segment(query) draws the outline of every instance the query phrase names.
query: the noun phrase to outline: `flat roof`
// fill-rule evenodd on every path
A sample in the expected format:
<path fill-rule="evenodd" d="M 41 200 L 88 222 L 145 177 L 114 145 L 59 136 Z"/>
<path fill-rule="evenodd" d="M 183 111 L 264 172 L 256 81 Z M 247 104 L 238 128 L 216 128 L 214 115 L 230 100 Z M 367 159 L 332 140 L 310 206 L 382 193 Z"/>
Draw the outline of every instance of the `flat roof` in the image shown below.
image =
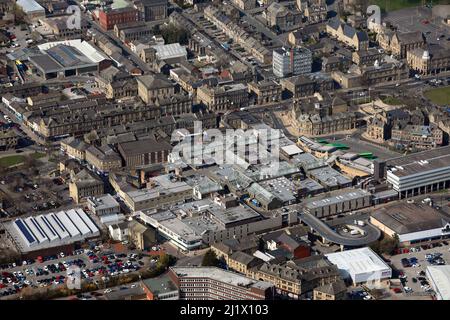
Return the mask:
<path fill-rule="evenodd" d="M 325 255 L 331 263 L 335 264 L 338 268 L 347 272 L 351 275 L 355 275 L 363 273 L 368 273 L 380 271 L 391 271 L 391 269 L 373 250 L 368 247 L 361 248 L 338 252 L 326 254 Z"/>
<path fill-rule="evenodd" d="M 448 217 L 444 217 L 439 211 L 428 205 L 424 204 L 395 203 L 395 204 L 384 207 L 376 210 L 372 213 L 372 217 L 385 225 L 399 235 L 408 233 L 424 231 L 432 229 L 441 228 L 446 224 L 445 220 L 449 220 Z"/>
<path fill-rule="evenodd" d="M 348 201 L 371 195 L 368 191 L 362 189 L 347 188 L 343 189 L 337 190 L 328 194 L 323 194 L 319 196 L 313 197 L 305 200 L 305 207 L 313 209 L 314 208 L 332 205 L 330 204 L 340 203 L 344 201 Z"/>
<path fill-rule="evenodd" d="M 332 187 L 352 183 L 352 180 L 343 175 L 331 167 L 326 166 L 308 171 L 308 175 L 309 175 L 316 180 L 327 187 Z"/>
<path fill-rule="evenodd" d="M 402 177 L 433 170 L 441 168 L 450 167 L 450 146 L 445 146 L 447 147 L 443 147 L 425 151 L 387 160 L 386 162 L 389 167 L 394 167 L 390 169 L 396 176 Z"/>
<path fill-rule="evenodd" d="M 263 290 L 274 286 L 270 283 L 261 281 L 257 281 L 239 274 L 230 271 L 226 271 L 222 269 L 215 267 L 171 267 L 174 273 L 178 275 L 178 277 L 183 278 L 207 278 L 215 280 L 224 283 L 236 286 L 245 287 L 256 287 Z"/>
<path fill-rule="evenodd" d="M 430 281 L 435 291 L 439 295 L 442 300 L 450 300 L 450 265 L 443 265 L 441 266 L 427 266 L 427 270 L 426 270 L 428 278 Z"/>

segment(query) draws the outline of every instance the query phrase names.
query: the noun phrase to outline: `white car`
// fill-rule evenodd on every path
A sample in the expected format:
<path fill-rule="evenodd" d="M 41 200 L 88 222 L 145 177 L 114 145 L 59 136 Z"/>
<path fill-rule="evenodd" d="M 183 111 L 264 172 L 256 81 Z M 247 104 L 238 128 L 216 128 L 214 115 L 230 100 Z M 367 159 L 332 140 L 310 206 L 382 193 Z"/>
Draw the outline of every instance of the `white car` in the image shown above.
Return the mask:
<path fill-rule="evenodd" d="M 48 271 L 48 266 L 46 264 L 46 267 L 45 265 L 43 269 L 46 271 Z"/>
<path fill-rule="evenodd" d="M 111 293 L 112 291 L 112 289 L 107 288 L 109 289 L 104 290 L 104 294 Z"/>
<path fill-rule="evenodd" d="M 31 285 L 31 282 L 29 280 L 25 280 L 24 283 L 24 284 L 29 285 Z"/>

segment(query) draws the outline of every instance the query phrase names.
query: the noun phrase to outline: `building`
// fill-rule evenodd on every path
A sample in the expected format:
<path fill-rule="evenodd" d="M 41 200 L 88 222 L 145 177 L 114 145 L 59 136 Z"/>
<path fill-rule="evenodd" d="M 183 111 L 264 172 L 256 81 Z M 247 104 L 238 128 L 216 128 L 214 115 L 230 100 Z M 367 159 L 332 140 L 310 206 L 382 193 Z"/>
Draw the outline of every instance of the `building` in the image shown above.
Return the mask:
<path fill-rule="evenodd" d="M 104 184 L 102 180 L 97 176 L 86 169 L 84 169 L 78 173 L 70 180 L 69 185 L 69 190 L 70 196 L 77 204 L 86 198 L 95 196 L 99 196 L 104 194 Z"/>
<path fill-rule="evenodd" d="M 83 18 L 80 22 L 80 28 L 71 28 L 69 27 L 66 19 L 59 18 L 55 18 L 51 19 L 49 18 L 44 20 L 43 19 L 43 24 L 47 26 L 57 38 L 68 39 L 78 39 L 85 35 L 88 28 L 87 20 L 86 22 Z"/>
<path fill-rule="evenodd" d="M 312 67 L 312 54 L 310 50 L 304 47 L 297 47 L 289 49 L 282 47 L 284 48 L 278 49 L 273 50 L 273 73 L 278 77 L 282 78 L 290 75 L 295 76 L 304 74 L 311 73 Z"/>
<path fill-rule="evenodd" d="M 444 72 L 450 70 L 450 49 L 437 45 L 430 45 L 426 47 L 420 47 L 407 51 L 406 56 L 407 62 L 410 68 L 418 72 L 418 73 L 426 75 L 431 74 L 436 74 L 440 72 Z"/>
<path fill-rule="evenodd" d="M 233 0 L 233 3 L 242 10 L 250 10 L 255 8 L 256 6 L 256 0 Z"/>
<path fill-rule="evenodd" d="M 426 275 L 435 293 L 438 300 L 450 300 L 450 265 L 444 265 L 442 266 L 427 266 L 426 271 Z"/>
<path fill-rule="evenodd" d="M 254 94 L 256 97 L 256 104 L 264 104 L 276 102 L 281 101 L 282 92 L 281 85 L 274 81 L 266 80 L 258 82 L 252 82 L 248 83 L 248 90 L 250 94 Z"/>
<path fill-rule="evenodd" d="M 238 252 L 243 252 L 248 254 L 252 254 L 258 249 L 259 245 L 259 241 L 255 237 L 249 236 L 251 237 L 247 237 L 240 239 L 230 239 L 224 240 L 220 242 L 212 243 L 210 247 L 211 250 L 214 251 L 218 259 L 223 259 L 227 265 L 228 264 L 229 258 L 233 253 Z"/>
<path fill-rule="evenodd" d="M 168 273 L 163 274 L 163 275 L 153 278 L 146 279 L 142 281 L 142 286 L 146 294 L 147 300 L 179 300 L 179 291 L 177 287 L 170 277 Z"/>
<path fill-rule="evenodd" d="M 98 17 L 99 24 L 103 30 L 112 30 L 116 24 L 122 24 L 139 21 L 140 19 L 139 11 L 133 7 L 129 6 L 131 7 L 126 7 L 117 9 L 113 9 L 109 8 L 99 10 Z"/>
<path fill-rule="evenodd" d="M 125 166 L 129 168 L 134 168 L 151 164 L 159 163 L 163 163 L 167 162 L 167 158 L 169 153 L 172 148 L 170 144 L 164 141 L 157 141 L 153 139 L 145 139 L 143 140 L 120 143 L 118 145 L 118 150 L 120 154 L 124 160 Z"/>
<path fill-rule="evenodd" d="M 415 32 L 402 33 L 398 32 L 393 35 L 390 40 L 389 47 L 390 51 L 397 57 L 402 59 L 407 57 L 407 52 L 415 49 L 424 47 L 425 43 L 424 37 L 421 31 L 413 31 Z"/>
<path fill-rule="evenodd" d="M 6 150 L 15 148 L 18 144 L 19 140 L 20 137 L 16 134 L 14 130 L 0 130 L 0 150 Z"/>
<path fill-rule="evenodd" d="M 361 189 L 357 189 L 347 188 L 349 189 L 344 189 L 333 192 L 329 195 L 322 195 L 310 198 L 304 201 L 304 208 L 305 212 L 313 215 L 319 218 L 335 215 L 346 212 L 358 210 L 370 206 L 372 203 L 371 199 L 371 194 L 367 191 Z"/>
<path fill-rule="evenodd" d="M 155 49 L 155 58 L 156 58 L 162 61 L 165 60 L 172 62 L 179 62 L 183 61 L 187 59 L 187 52 L 186 48 L 178 43 L 170 43 L 172 44 L 167 44 L 153 45 L 152 48 Z"/>
<path fill-rule="evenodd" d="M 144 250 L 148 251 L 152 249 L 150 248 L 155 245 L 157 241 L 156 240 L 156 232 L 153 228 L 149 228 L 135 220 L 133 220 L 128 222 L 128 238 L 131 243 L 135 246 L 137 250 Z"/>
<path fill-rule="evenodd" d="M 328 92 L 334 90 L 334 82 L 332 78 L 328 75 L 321 73 L 312 73 L 303 75 L 295 76 L 279 80 L 283 90 L 289 91 L 294 99 L 297 99 L 302 97 L 311 96 L 316 92 Z"/>
<path fill-rule="evenodd" d="M 124 221 L 126 222 L 122 222 L 114 224 L 110 224 L 108 227 L 108 231 L 111 238 L 112 239 L 116 241 L 128 241 L 128 222 Z"/>
<path fill-rule="evenodd" d="M 235 43 L 239 44 L 244 50 L 250 54 L 260 62 L 264 64 L 268 64 L 272 62 L 272 52 L 257 39 L 242 27 L 230 19 L 230 17 L 225 14 L 215 6 L 209 5 L 203 11 L 206 19 L 214 24 L 218 28 L 224 32 L 229 38 L 233 39 Z"/>
<path fill-rule="evenodd" d="M 237 252 L 232 253 L 228 258 L 228 263 L 227 261 L 228 268 L 229 268 L 235 271 L 248 276 L 249 273 L 251 268 L 254 268 L 259 266 L 262 265 L 263 261 L 262 260 L 255 257 L 254 256 L 244 252 L 237 251 Z"/>
<path fill-rule="evenodd" d="M 373 250 L 368 247 L 361 248 L 327 254 L 325 254 L 329 261 L 338 267 L 341 274 L 344 279 L 350 279 L 354 285 L 363 284 L 369 287 L 382 287 L 389 286 L 389 280 L 392 275 L 392 270 L 383 259 L 373 252 Z"/>
<path fill-rule="evenodd" d="M 375 61 L 381 61 L 384 55 L 383 51 L 377 48 L 370 48 L 366 50 L 359 50 L 352 53 L 352 61 L 359 66 L 360 65 L 374 65 Z"/>
<path fill-rule="evenodd" d="M 301 13 L 295 10 L 291 10 L 282 4 L 277 2 L 272 2 L 265 11 L 265 16 L 268 26 L 277 28 L 280 30 L 285 31 L 302 23 L 302 17 Z"/>
<path fill-rule="evenodd" d="M 16 3 L 28 17 L 32 20 L 37 20 L 43 18 L 45 18 L 45 10 L 39 3 L 34 0 L 18 0 Z"/>
<path fill-rule="evenodd" d="M 110 146 L 104 145 L 99 147 L 92 145 L 86 149 L 86 162 L 90 165 L 97 170 L 102 172 L 106 172 L 117 169 L 122 167 L 122 160 L 118 153 L 113 150 Z"/>
<path fill-rule="evenodd" d="M 111 66 L 101 71 L 94 77 L 99 89 L 103 89 L 103 91 L 108 99 L 118 99 L 126 97 L 133 97 L 137 96 L 138 91 L 137 86 L 137 82 L 135 78 L 130 74 L 119 69 L 113 66 Z"/>
<path fill-rule="evenodd" d="M 59 78 L 96 72 L 101 70 L 110 66 L 111 62 L 107 56 L 89 43 L 79 39 L 54 42 L 48 42 L 37 46 L 41 53 L 28 58 L 36 73 L 44 79 Z"/>
<path fill-rule="evenodd" d="M 346 299 L 347 295 L 347 288 L 344 281 L 339 281 L 338 279 L 338 281 L 320 286 L 314 289 L 313 294 L 313 300 L 342 300 Z"/>
<path fill-rule="evenodd" d="M 181 300 L 264 300 L 271 299 L 273 295 L 273 285 L 267 282 L 251 279 L 241 275 L 214 267 L 169 267 L 169 276 L 179 289 L 179 296 Z"/>
<path fill-rule="evenodd" d="M 407 150 L 424 150 L 433 149 L 442 146 L 443 142 L 443 131 L 434 124 L 431 124 L 427 126 L 417 125 L 407 125 L 403 128 L 398 128 L 396 127 L 392 128 L 391 143 L 397 146 L 401 145 Z"/>
<path fill-rule="evenodd" d="M 121 196 L 127 206 L 133 211 L 137 211 L 145 209 L 160 208 L 176 203 L 183 202 L 188 199 L 192 199 L 193 195 L 192 187 L 183 181 L 176 178 L 169 174 L 151 178 L 147 184 L 147 188 L 139 189 L 130 188 L 130 186 L 126 185 L 123 191 L 119 185 L 112 182 L 112 185 Z"/>
<path fill-rule="evenodd" d="M 326 32 L 332 37 L 333 37 L 347 45 L 355 48 L 357 51 L 362 50 L 367 50 L 369 46 L 369 39 L 367 33 L 364 31 L 359 31 L 347 24 L 341 23 L 338 18 L 332 18 L 327 24 L 326 28 Z"/>
<path fill-rule="evenodd" d="M 249 98 L 247 86 L 241 83 L 240 83 L 211 87 L 207 85 L 203 85 L 197 89 L 197 101 L 204 104 L 209 110 L 213 111 L 222 112 L 226 111 L 230 109 L 236 109 L 249 106 Z"/>
<path fill-rule="evenodd" d="M 139 0 L 137 3 L 137 7 L 139 11 L 140 15 L 140 19 L 144 21 L 157 21 L 162 20 L 167 18 L 168 6 L 168 0 Z"/>
<path fill-rule="evenodd" d="M 61 144 L 61 150 L 63 150 L 69 157 L 70 158 L 76 159 L 80 161 L 84 161 L 85 159 L 85 154 L 86 150 L 89 146 L 87 143 L 80 139 L 78 139 L 74 137 L 70 137 L 61 141 L 60 146 Z"/>
<path fill-rule="evenodd" d="M 443 189 L 447 189 L 450 185 L 450 148 L 449 146 L 412 154 L 397 158 L 391 159 L 386 161 L 387 167 L 387 182 L 392 185 L 393 189 L 399 193 L 400 198 L 403 198 L 419 194 L 423 194 Z"/>
<path fill-rule="evenodd" d="M 377 227 L 386 234 L 391 237 L 399 236 L 398 237 L 401 246 L 409 246 L 423 241 L 426 242 L 450 237 L 450 220 L 434 208 L 427 204 L 411 204 L 399 203 L 378 209 L 372 214 L 370 219 L 371 223 Z"/>
<path fill-rule="evenodd" d="M 201 200 L 175 205 L 169 210 L 160 212 L 155 212 L 151 210 L 145 210 L 140 212 L 140 216 L 141 220 L 158 229 L 159 233 L 173 244 L 182 250 L 194 250 L 202 246 L 202 244 L 210 244 L 232 239 L 244 239 L 249 237 L 253 234 L 282 227 L 283 217 L 280 215 L 275 217 L 265 218 L 251 208 L 241 205 L 236 205 L 225 208 L 219 204 L 209 199 Z"/>
<path fill-rule="evenodd" d="M 7 232 L 8 237 L 14 244 L 24 259 L 34 258 L 40 255 L 46 255 L 57 254 L 62 251 L 65 252 L 71 252 L 75 249 L 75 245 L 83 243 L 86 239 L 95 239 L 100 235 L 100 231 L 96 225 L 86 213 L 80 208 L 75 208 L 65 211 L 54 212 L 26 218 L 20 218 L 3 223 L 3 226 Z"/>
<path fill-rule="evenodd" d="M 103 194 L 105 195 L 95 197 L 91 197 L 87 199 L 87 205 L 89 210 L 96 215 L 100 217 L 105 216 L 119 214 L 121 210 L 120 205 L 117 201 L 112 195 L 108 194 Z"/>
<path fill-rule="evenodd" d="M 145 75 L 137 77 L 138 85 L 138 92 L 139 96 L 146 104 L 150 104 L 152 99 L 160 97 L 173 96 L 175 93 L 175 89 L 174 84 L 162 75 Z"/>
<path fill-rule="evenodd" d="M 254 278 L 272 283 L 276 288 L 277 294 L 288 296 L 292 298 L 297 299 L 309 292 L 322 285 L 335 282 L 339 279 L 339 270 L 323 256 L 319 255 L 315 255 L 307 258 L 299 259 L 285 263 L 279 263 L 279 264 L 267 262 L 263 264 L 260 268 L 255 271 Z"/>

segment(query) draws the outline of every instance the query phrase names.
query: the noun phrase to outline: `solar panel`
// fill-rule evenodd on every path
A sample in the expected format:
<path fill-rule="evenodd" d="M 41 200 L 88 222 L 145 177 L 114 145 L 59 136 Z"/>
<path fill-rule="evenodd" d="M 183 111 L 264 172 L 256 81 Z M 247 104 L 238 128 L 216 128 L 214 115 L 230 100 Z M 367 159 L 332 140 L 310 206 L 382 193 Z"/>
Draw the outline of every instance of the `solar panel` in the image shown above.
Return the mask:
<path fill-rule="evenodd" d="M 33 236 L 28 230 L 26 226 L 24 224 L 22 220 L 15 220 L 15 223 L 16 225 L 19 229 L 23 236 L 25 236 L 26 240 L 27 240 L 29 245 L 30 245 L 36 242 L 36 240 Z"/>

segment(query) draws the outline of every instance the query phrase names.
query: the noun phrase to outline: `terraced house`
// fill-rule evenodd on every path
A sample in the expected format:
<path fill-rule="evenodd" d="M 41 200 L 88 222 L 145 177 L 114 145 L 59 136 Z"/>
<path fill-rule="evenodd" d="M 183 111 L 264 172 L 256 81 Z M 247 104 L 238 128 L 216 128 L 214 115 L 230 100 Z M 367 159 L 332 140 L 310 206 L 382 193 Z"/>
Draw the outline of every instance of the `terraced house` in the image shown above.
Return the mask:
<path fill-rule="evenodd" d="M 342 23 L 339 19 L 331 19 L 328 23 L 326 27 L 326 32 L 332 37 L 333 37 L 347 45 L 353 47 L 357 50 L 367 50 L 369 46 L 369 39 L 367 33 L 364 31 L 359 31 L 349 25 Z"/>

